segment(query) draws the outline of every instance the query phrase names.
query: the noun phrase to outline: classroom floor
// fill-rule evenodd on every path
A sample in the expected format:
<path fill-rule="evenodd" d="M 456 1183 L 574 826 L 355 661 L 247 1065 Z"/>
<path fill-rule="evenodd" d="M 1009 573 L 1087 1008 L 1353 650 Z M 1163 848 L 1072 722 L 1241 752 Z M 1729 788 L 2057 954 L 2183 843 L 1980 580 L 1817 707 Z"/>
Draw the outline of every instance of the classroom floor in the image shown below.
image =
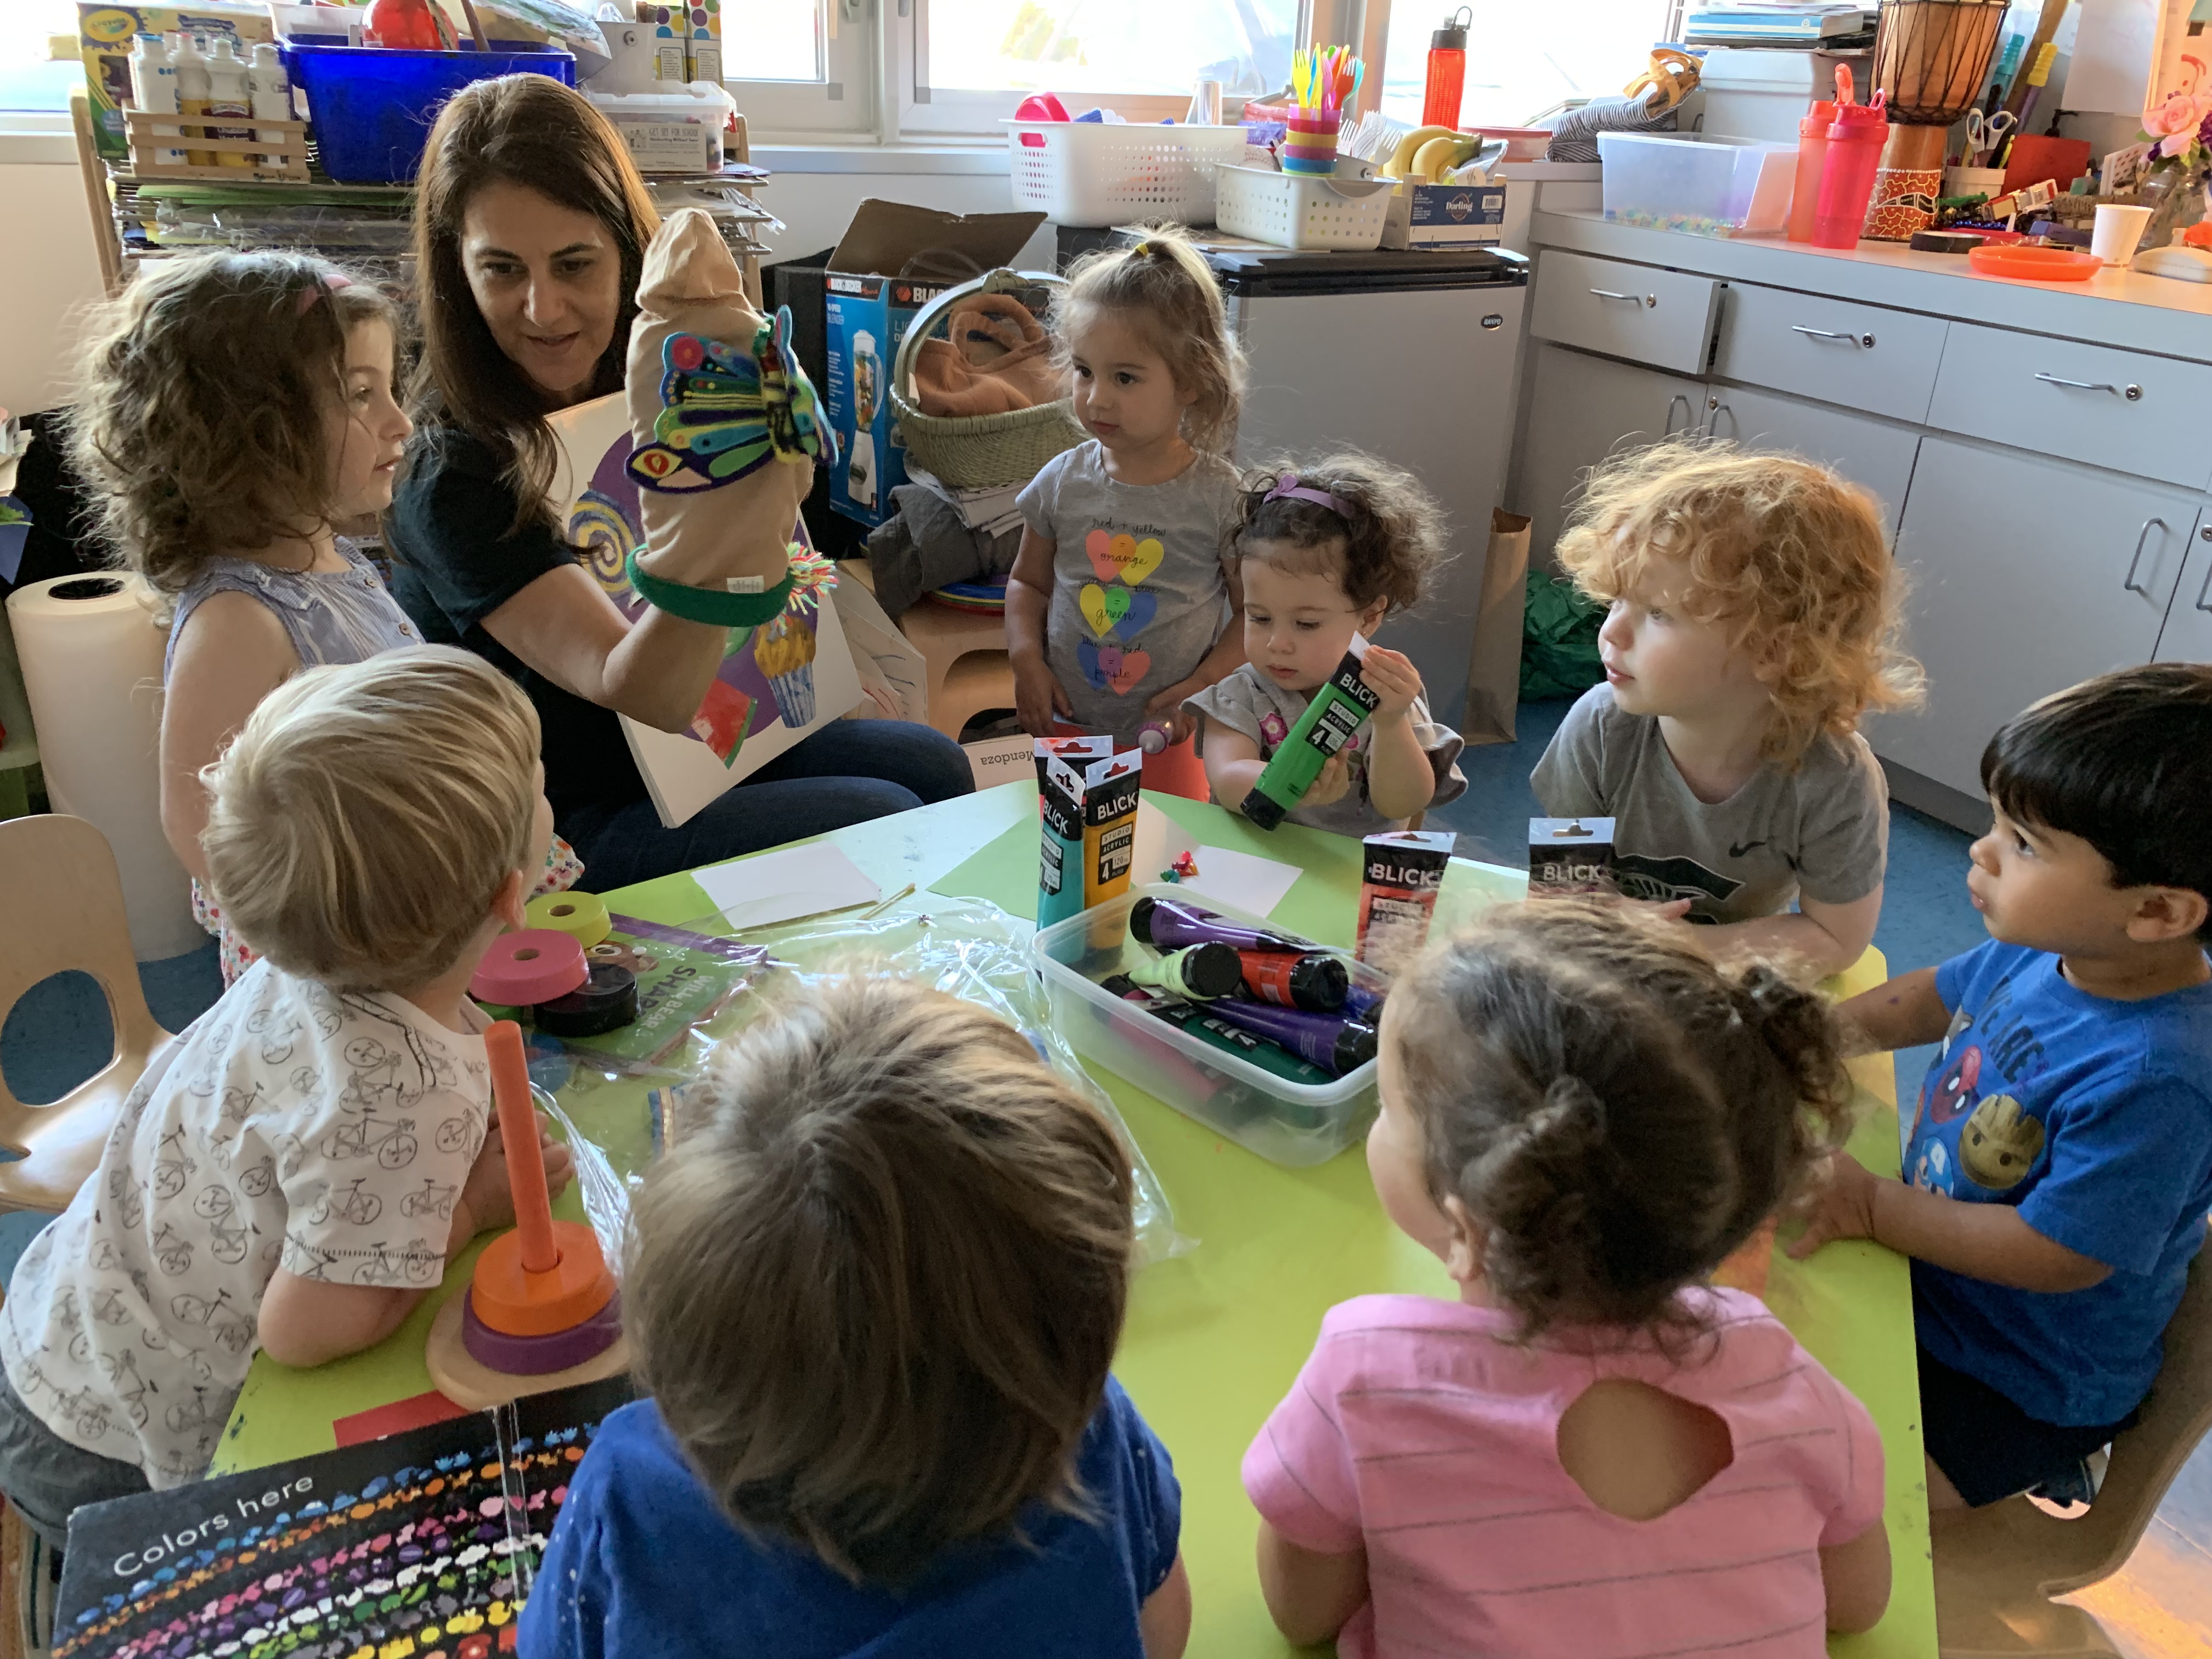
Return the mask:
<path fill-rule="evenodd" d="M 2129 1659 L 2212 1659 L 2212 1441 L 2208 1441 L 2177 1480 L 2151 1528 L 2122 1574 L 2073 1598 L 2094 1612 Z M 1893 805 L 1886 899 L 1875 940 L 1894 972 L 1937 962 L 1982 940 L 1984 931 L 1965 896 L 1967 836 L 1906 807 Z M 1429 827 L 1458 833 L 1460 854 L 1516 866 L 1526 858 L 1527 821 L 1540 811 L 1528 787 L 1528 775 L 1569 706 L 1565 701 L 1522 703 L 1516 723 L 1518 742 L 1469 748 L 1461 762 L 1470 787 L 1459 800 L 1429 814 Z M 18 1099 L 51 1101 L 89 1074 L 111 1051 L 111 1036 L 96 988 L 87 976 L 71 974 L 47 981 L 22 1000 L 0 1030 L 0 1072 Z M 168 1030 L 179 1030 L 212 1004 L 222 990 L 212 940 L 199 951 L 140 966 L 142 981 L 154 1016 Z M 19 1212 L 0 1216 L 0 1284 L 45 1218 Z M 1902 1050 L 1897 1056 L 1898 1096 L 1912 1101 L 1933 1049 Z"/>

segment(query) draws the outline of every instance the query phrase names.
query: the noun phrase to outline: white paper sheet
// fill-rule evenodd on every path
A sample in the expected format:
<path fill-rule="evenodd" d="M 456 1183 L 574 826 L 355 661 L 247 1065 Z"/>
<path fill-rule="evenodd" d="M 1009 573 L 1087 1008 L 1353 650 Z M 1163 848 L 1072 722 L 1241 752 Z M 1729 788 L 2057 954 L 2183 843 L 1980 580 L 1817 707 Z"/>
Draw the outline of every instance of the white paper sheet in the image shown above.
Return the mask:
<path fill-rule="evenodd" d="M 1194 895 L 1212 899 L 1260 917 L 1267 917 L 1288 892 L 1301 873 L 1297 866 L 1270 859 L 1212 846 L 1199 846 L 1192 854 L 1199 873 L 1184 878 L 1181 884 Z"/>
<path fill-rule="evenodd" d="M 2069 111 L 2136 115 L 2147 102 L 2160 23 L 2161 0 L 2082 0 L 2069 64 L 2063 89 L 2064 106 Z"/>
<path fill-rule="evenodd" d="M 878 901 L 882 890 L 835 845 L 823 842 L 757 856 L 694 873 L 696 881 L 732 927 L 742 931 Z"/>

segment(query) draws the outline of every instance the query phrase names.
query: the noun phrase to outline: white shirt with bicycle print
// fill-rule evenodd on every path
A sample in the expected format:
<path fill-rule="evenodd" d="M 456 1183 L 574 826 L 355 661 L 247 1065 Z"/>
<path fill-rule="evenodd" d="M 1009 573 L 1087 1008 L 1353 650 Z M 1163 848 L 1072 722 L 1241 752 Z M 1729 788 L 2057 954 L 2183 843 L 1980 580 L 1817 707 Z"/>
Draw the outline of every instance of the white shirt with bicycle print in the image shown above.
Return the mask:
<path fill-rule="evenodd" d="M 483 1036 L 450 1030 L 396 995 L 336 991 L 257 961 L 214 1008 L 155 1056 L 125 1105 L 94 1176 L 23 1255 L 0 1310 L 0 1363 L 21 1399 L 62 1438 L 87 1450 L 140 1466 L 157 1490 L 203 1475 L 256 1352 L 258 1304 L 276 1268 L 334 1283 L 426 1290 L 440 1282 L 455 1201 L 487 1133 L 491 1092 Z"/>

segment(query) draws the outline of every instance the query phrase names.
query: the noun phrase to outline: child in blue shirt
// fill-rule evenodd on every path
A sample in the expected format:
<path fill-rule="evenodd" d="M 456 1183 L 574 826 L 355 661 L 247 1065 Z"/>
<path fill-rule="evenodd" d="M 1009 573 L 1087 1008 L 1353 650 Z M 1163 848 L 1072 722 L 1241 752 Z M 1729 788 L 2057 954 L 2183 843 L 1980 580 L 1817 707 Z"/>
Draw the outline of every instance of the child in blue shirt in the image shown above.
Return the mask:
<path fill-rule="evenodd" d="M 1871 1237 L 1911 1257 L 1930 1508 L 1984 1504 L 2026 1490 L 2083 1498 L 2094 1492 L 2083 1461 L 2132 1420 L 2161 1363 L 2161 1341 L 2212 1208 L 2212 667 L 2167 663 L 2115 672 L 2043 700 L 2000 729 L 1981 762 L 1996 822 L 1973 847 L 1967 886 L 1992 939 L 1940 968 L 1918 969 L 1849 1001 L 1842 1009 L 1882 1050 L 1942 1041 L 1923 1089 L 1900 1182 L 1879 1179 L 1840 1155 L 1795 1256 L 1837 1237 Z"/>
<path fill-rule="evenodd" d="M 1114 1127 L 1040 1060 L 1026 1038 L 982 1009 L 915 984 L 865 975 L 815 991 L 722 1048 L 708 1071 L 704 1114 L 649 1173 L 636 1201 L 623 1297 L 639 1382 L 652 1395 L 605 1419 L 573 1480 L 518 1632 L 522 1659 L 649 1653 L 813 1659 L 1055 1655 L 1100 1659 L 1179 1659 L 1188 1638 L 1191 1601 L 1179 1549 L 1180 1492 L 1167 1453 L 1108 1371 L 1123 1321 L 1133 1237 L 1131 1164 Z"/>

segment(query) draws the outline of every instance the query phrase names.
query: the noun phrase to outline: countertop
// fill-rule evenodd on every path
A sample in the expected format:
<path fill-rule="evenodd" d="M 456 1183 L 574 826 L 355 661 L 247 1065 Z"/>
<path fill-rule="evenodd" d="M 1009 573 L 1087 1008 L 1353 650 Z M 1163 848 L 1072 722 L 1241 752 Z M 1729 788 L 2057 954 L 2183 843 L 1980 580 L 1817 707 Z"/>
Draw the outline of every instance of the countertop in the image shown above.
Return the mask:
<path fill-rule="evenodd" d="M 1608 222 L 1597 211 L 1539 211 L 1532 215 L 1529 240 L 1534 244 L 2053 336 L 2212 363 L 2212 285 L 2106 269 L 2086 283 L 2051 284 L 1972 274 L 1965 257 L 1916 252 L 1901 244 L 1864 241 L 1851 249 L 1831 250 L 1769 238 L 1723 239 Z"/>

